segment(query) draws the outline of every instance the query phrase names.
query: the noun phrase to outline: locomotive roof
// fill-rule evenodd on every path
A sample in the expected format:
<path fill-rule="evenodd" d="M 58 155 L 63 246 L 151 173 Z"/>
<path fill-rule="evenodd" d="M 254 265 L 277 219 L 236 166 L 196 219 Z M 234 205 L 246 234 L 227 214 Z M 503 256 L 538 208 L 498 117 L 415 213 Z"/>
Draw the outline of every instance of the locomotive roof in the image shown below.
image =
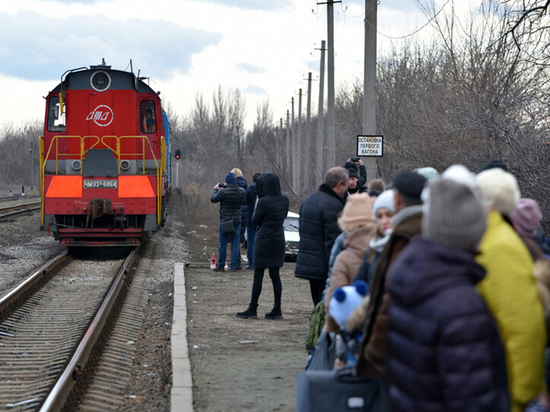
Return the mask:
<path fill-rule="evenodd" d="M 63 85 L 63 91 L 72 90 L 83 90 L 94 89 L 91 82 L 93 75 L 99 72 L 102 72 L 108 75 L 110 79 L 109 87 L 104 90 L 135 90 L 140 93 L 156 93 L 153 89 L 142 80 L 136 77 L 134 73 L 118 70 L 111 69 L 111 66 L 92 66 L 89 68 L 76 69 L 73 71 L 69 71 L 62 83 L 59 84 L 51 92 L 57 93 L 61 91 L 61 84 Z"/>

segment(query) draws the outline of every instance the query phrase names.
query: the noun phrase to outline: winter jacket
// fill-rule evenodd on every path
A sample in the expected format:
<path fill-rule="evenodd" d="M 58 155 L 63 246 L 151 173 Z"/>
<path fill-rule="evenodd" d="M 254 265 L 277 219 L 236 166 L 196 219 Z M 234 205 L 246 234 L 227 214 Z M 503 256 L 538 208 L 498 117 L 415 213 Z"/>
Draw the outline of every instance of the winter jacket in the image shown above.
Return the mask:
<path fill-rule="evenodd" d="M 386 347 L 389 295 L 387 289 L 387 273 L 393 262 L 408 244 L 413 237 L 421 233 L 422 206 L 411 206 L 404 209 L 394 216 L 394 229 L 384 249 L 380 255 L 375 266 L 369 292 L 370 299 L 368 303 L 364 325 L 357 366 L 357 375 L 362 376 L 368 376 L 369 364 L 383 367 Z"/>
<path fill-rule="evenodd" d="M 227 184 L 226 187 L 220 188 L 221 189 L 214 188 L 210 199 L 211 203 L 220 203 L 219 216 L 220 214 L 220 222 L 223 221 L 233 220 L 235 225 L 241 224 L 241 207 L 243 199 L 245 195 L 245 190 L 236 184 Z"/>
<path fill-rule="evenodd" d="M 301 278 L 325 281 L 327 277 L 329 259 L 332 247 L 335 240 L 341 232 L 337 223 L 337 219 L 344 206 L 344 200 L 326 184 L 322 184 L 317 191 L 308 196 L 300 206 L 300 240 L 295 273 L 296 277 Z"/>
<path fill-rule="evenodd" d="M 248 218 L 248 209 L 247 202 L 245 194 L 241 207 L 241 219 L 240 234 L 240 238 L 239 243 L 244 243 L 244 232 L 245 234 Z M 236 176 L 236 184 L 240 187 L 244 189 L 246 194 L 247 186 L 247 182 L 245 178 L 241 176 Z"/>
<path fill-rule="evenodd" d="M 325 313 L 328 314 L 329 308 L 330 300 L 336 288 L 346 286 L 350 284 L 362 262 L 364 256 L 368 249 L 369 242 L 372 235 L 373 226 L 371 223 L 370 225 L 362 225 L 345 234 L 343 245 L 343 250 L 337 256 L 332 269 L 329 286 L 325 296 Z M 327 315 L 327 320 L 332 331 L 337 331 L 338 327 L 331 317 Z"/>
<path fill-rule="evenodd" d="M 493 211 L 488 214 L 487 228 L 480 245 L 480 253 L 476 260 L 487 272 L 486 277 L 478 285 L 478 289 L 496 320 L 506 353 L 509 388 L 512 404 L 512 412 L 522 411 L 526 403 L 536 397 L 542 389 L 544 366 L 544 349 L 547 337 L 544 322 L 543 310 L 537 294 L 537 288 L 532 259 L 525 245 L 509 223 L 507 223 L 499 212 Z"/>
<path fill-rule="evenodd" d="M 257 231 L 254 246 L 254 264 L 256 268 L 273 268 L 282 267 L 284 263 L 285 253 L 285 240 L 283 227 L 283 223 L 287 215 L 289 207 L 289 200 L 287 196 L 281 193 L 280 181 L 277 175 L 273 173 L 265 173 L 260 176 L 256 182 L 259 199 L 256 205 L 252 219 L 252 221 L 257 227 Z"/>
<path fill-rule="evenodd" d="M 497 411 L 507 410 L 500 402 L 508 403 L 505 356 L 495 321 L 482 297 L 477 292 L 475 286 L 485 275 L 485 270 L 475 262 L 475 254 L 418 238 L 412 241 L 392 266 L 389 281 L 390 304 L 389 311 L 387 366 L 391 411 L 415 412 L 434 411 L 446 412 Z"/>
<path fill-rule="evenodd" d="M 256 183 L 251 184 L 246 190 L 246 198 L 245 198 L 247 205 L 247 227 L 256 227 L 252 222 L 252 218 L 254 211 L 257 199 L 257 190 Z"/>

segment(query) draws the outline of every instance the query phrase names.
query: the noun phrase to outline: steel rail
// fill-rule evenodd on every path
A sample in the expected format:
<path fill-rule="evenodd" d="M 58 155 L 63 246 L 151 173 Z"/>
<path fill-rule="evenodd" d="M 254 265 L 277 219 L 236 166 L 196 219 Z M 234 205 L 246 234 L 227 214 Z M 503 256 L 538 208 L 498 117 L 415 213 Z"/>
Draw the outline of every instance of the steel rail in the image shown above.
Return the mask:
<path fill-rule="evenodd" d="M 68 252 L 66 251 L 47 262 L 15 288 L 2 297 L 0 299 L 0 316 L 5 312 L 10 305 L 23 295 L 39 282 L 46 275 L 69 258 Z"/>
<path fill-rule="evenodd" d="M 12 206 L 3 208 L 0 208 L 0 219 L 6 217 L 22 213 L 29 211 L 40 209 L 40 202 L 32 202 L 34 203 L 29 203 Z"/>
<path fill-rule="evenodd" d="M 128 271 L 139 257 L 142 247 L 133 250 L 125 261 L 114 280 L 109 291 L 108 291 L 102 304 L 84 335 L 82 340 L 61 376 L 41 407 L 40 412 L 59 411 L 63 406 L 75 382 L 74 376 L 80 372 L 84 368 L 90 354 L 108 318 L 112 308 L 123 285 Z"/>

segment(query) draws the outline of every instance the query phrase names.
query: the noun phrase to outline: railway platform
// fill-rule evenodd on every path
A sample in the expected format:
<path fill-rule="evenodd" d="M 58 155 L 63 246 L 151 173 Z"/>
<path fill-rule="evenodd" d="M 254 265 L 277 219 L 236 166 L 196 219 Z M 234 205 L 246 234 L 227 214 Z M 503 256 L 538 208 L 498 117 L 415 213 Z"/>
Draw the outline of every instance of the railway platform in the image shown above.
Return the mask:
<path fill-rule="evenodd" d="M 187 333 L 187 315 L 185 281 L 184 263 L 175 263 L 174 274 L 174 308 L 171 337 L 172 357 L 172 384 L 170 408 L 171 412 L 193 412 L 192 384 L 191 368 L 188 350 Z"/>

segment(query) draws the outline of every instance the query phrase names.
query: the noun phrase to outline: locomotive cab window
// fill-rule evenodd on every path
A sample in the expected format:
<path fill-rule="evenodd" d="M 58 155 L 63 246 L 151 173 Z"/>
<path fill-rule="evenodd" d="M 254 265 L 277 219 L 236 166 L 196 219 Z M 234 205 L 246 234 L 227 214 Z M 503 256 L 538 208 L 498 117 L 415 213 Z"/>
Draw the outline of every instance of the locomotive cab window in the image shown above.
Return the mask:
<path fill-rule="evenodd" d="M 54 96 L 49 99 L 48 114 L 47 124 L 48 126 L 48 131 L 56 132 L 59 131 L 65 131 L 66 105 L 63 105 L 63 114 L 61 109 L 61 105 L 59 101 L 59 97 Z"/>
<path fill-rule="evenodd" d="M 141 104 L 141 132 L 149 134 L 151 133 L 155 133 L 157 130 L 155 105 L 154 101 L 148 100 L 144 100 Z"/>

